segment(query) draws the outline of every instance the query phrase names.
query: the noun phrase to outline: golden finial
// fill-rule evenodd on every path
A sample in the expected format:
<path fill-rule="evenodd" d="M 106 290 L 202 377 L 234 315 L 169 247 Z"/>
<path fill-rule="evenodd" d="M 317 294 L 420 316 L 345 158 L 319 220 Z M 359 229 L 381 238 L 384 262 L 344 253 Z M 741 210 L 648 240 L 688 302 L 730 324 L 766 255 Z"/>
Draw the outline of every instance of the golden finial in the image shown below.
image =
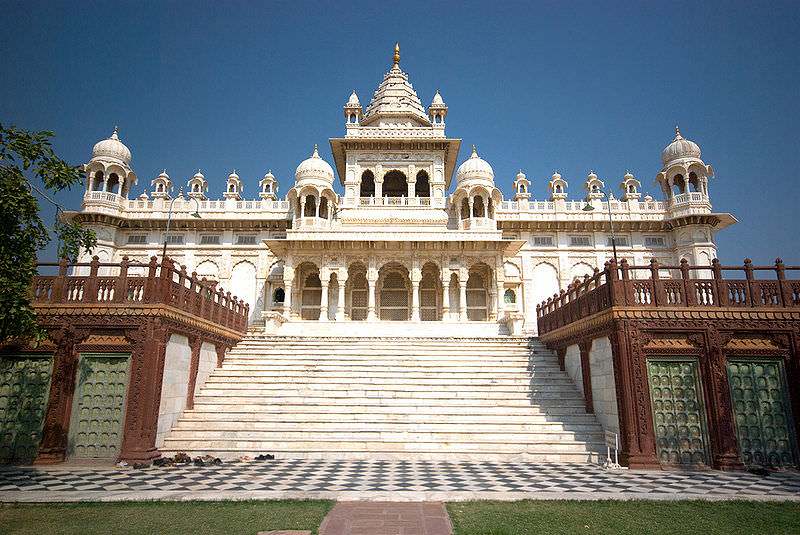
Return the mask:
<path fill-rule="evenodd" d="M 399 49 L 399 43 L 396 43 L 395 50 L 393 57 L 394 66 L 399 67 L 400 58 Z"/>
<path fill-rule="evenodd" d="M 675 126 L 676 136 L 680 136 L 679 128 L 678 125 Z"/>
<path fill-rule="evenodd" d="M 115 124 L 114 130 L 114 134 L 117 134 L 118 128 L 117 124 L 116 126 Z"/>
<path fill-rule="evenodd" d="M 163 172 L 165 174 L 166 174 L 166 170 L 164 167 Z"/>
<path fill-rule="evenodd" d="M 476 154 L 476 148 L 474 144 L 472 146 L 472 150 L 473 154 Z"/>
<path fill-rule="evenodd" d="M 182 184 L 179 188 L 179 196 L 182 196 Z"/>
<path fill-rule="evenodd" d="M 315 142 L 315 146 L 314 151 L 317 152 L 318 150 L 318 146 Z"/>

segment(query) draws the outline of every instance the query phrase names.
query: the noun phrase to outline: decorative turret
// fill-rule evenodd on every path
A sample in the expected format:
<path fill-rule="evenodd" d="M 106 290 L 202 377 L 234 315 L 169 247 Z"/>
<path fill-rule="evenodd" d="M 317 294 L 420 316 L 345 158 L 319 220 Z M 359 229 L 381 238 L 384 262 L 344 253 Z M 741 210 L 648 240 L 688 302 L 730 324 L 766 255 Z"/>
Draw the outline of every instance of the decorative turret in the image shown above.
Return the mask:
<path fill-rule="evenodd" d="M 243 186 L 240 180 L 240 178 L 236 173 L 235 168 L 226 181 L 226 189 L 223 195 L 226 199 L 234 199 L 238 201 L 242 199 L 241 194 L 243 190 Z"/>
<path fill-rule="evenodd" d="M 362 107 L 356 94 L 354 89 L 344 108 L 344 113 L 347 123 L 359 124 L 363 116 Z"/>
<path fill-rule="evenodd" d="M 169 199 L 170 197 L 169 192 L 173 191 L 174 188 L 169 176 L 164 169 L 160 175 L 151 181 L 152 195 L 153 199 Z"/>
<path fill-rule="evenodd" d="M 208 191 L 208 186 L 204 176 L 198 168 L 198 172 L 187 182 L 188 197 L 200 200 L 206 200 L 205 192 Z"/>
<path fill-rule="evenodd" d="M 697 200 L 688 200 L 682 196 L 678 203 L 689 202 L 699 202 L 707 204 L 709 212 L 711 208 L 707 190 L 708 176 L 714 176 L 713 169 L 700 159 L 701 151 L 697 144 L 681 136 L 678 127 L 675 126 L 676 135 L 673 141 L 662 152 L 663 170 L 656 176 L 655 183 L 660 185 L 664 194 L 664 199 L 671 205 L 676 203 L 672 201 L 676 196 L 692 192 L 699 193 L 702 197 Z"/>
<path fill-rule="evenodd" d="M 491 230 L 496 229 L 495 214 L 495 207 L 502 202 L 502 194 L 494 185 L 494 173 L 490 164 L 478 156 L 474 144 L 471 157 L 461 164 L 456 172 L 457 187 L 450 199 L 453 215 L 458 217 L 460 230 Z"/>
<path fill-rule="evenodd" d="M 515 191 L 514 200 L 517 201 L 530 199 L 531 196 L 530 189 L 531 182 L 527 179 L 525 175 L 520 168 L 520 172 L 516 175 L 516 179 L 513 184 L 514 190 Z"/>
<path fill-rule="evenodd" d="M 583 189 L 586 194 L 586 200 L 592 200 L 601 199 L 603 196 L 603 189 L 605 186 L 603 182 L 598 179 L 597 175 L 590 171 L 586 181 L 584 184 Z"/>
<path fill-rule="evenodd" d="M 86 186 L 88 191 L 100 191 L 117 194 L 127 198 L 132 185 L 138 183 L 138 178 L 130 167 L 131 157 L 131 152 L 119 139 L 116 125 L 114 131 L 110 137 L 95 144 L 93 148 L 92 159 L 82 167 L 86 173 L 87 179 Z"/>
<path fill-rule="evenodd" d="M 259 183 L 260 190 L 259 197 L 264 200 L 277 200 L 277 192 L 278 188 L 276 180 L 270 169 L 269 171 Z"/>
<path fill-rule="evenodd" d="M 552 176 L 551 180 L 548 184 L 548 190 L 551 194 L 549 199 L 550 201 L 565 200 L 567 196 L 567 190 L 568 184 L 556 170 Z"/>
<path fill-rule="evenodd" d="M 448 109 L 441 96 L 437 89 L 437 91 L 429 108 L 428 116 L 432 123 L 437 124 L 444 124 Z"/>
<path fill-rule="evenodd" d="M 479 183 L 490 188 L 494 188 L 494 175 L 493 170 L 490 164 L 478 156 L 475 146 L 473 144 L 471 157 L 461 164 L 456 172 L 456 179 L 458 187 L 475 183 Z"/>
<path fill-rule="evenodd" d="M 641 194 L 639 190 L 641 187 L 641 183 L 633 177 L 634 176 L 627 170 L 619 189 L 622 193 L 621 200 L 625 201 L 632 200 L 637 200 L 640 198 Z"/>

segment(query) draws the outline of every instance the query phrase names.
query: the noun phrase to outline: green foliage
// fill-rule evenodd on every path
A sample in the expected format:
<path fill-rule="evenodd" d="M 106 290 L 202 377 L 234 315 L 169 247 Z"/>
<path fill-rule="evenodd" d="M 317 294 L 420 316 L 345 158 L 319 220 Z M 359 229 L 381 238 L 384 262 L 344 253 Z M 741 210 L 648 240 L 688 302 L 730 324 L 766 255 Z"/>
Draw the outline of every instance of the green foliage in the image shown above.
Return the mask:
<path fill-rule="evenodd" d="M 82 183 L 82 173 L 78 167 L 71 166 L 56 155 L 49 140 L 54 134 L 47 131 L 29 132 L 13 126 L 5 127 L 0 123 L 0 344 L 13 340 L 32 339 L 39 342 L 45 335 L 37 325 L 35 312 L 30 303 L 30 287 L 36 272 L 36 254 L 49 243 L 51 238 L 39 214 L 39 206 L 31 180 L 36 180 L 51 192 L 61 191 Z M 92 249 L 97 242 L 92 230 L 82 229 L 77 223 L 59 220 L 55 223 L 55 230 L 60 242 L 59 255 L 74 263 L 81 248 Z"/>

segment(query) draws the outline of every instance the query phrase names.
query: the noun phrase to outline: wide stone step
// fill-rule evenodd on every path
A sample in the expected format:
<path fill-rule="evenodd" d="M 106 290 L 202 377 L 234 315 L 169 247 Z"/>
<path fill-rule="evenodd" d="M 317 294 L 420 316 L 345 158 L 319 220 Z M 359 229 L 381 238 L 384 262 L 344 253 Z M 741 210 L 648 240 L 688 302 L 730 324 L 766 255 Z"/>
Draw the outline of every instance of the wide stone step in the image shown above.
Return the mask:
<path fill-rule="evenodd" d="M 470 377 L 445 379 L 434 377 L 411 380 L 401 377 L 386 378 L 364 377 L 332 377 L 323 375 L 314 377 L 247 377 L 247 381 L 236 385 L 237 388 L 279 390 L 287 388 L 314 388 L 318 385 L 327 385 L 331 388 L 364 389 L 378 389 L 386 387 L 400 388 L 410 390 L 435 388 L 448 390 L 463 389 L 479 389 L 496 388 L 509 390 L 551 388 L 551 387 L 574 388 L 569 378 L 551 378 L 545 379 L 524 377 L 495 379 Z M 229 378 L 214 374 L 206 382 L 204 388 L 233 388 Z"/>
<path fill-rule="evenodd" d="M 305 419 L 264 421 L 209 419 L 204 420 L 183 418 L 179 422 L 181 431 L 186 432 L 193 431 L 238 432 L 242 431 L 255 432 L 278 432 L 291 431 L 314 432 L 363 432 L 367 431 L 383 433 L 400 432 L 455 433 L 481 433 L 492 434 L 515 433 L 572 433 L 602 435 L 602 428 L 595 422 L 571 423 L 560 421 L 553 422 L 530 420 L 523 423 L 509 422 L 491 422 L 475 421 L 468 423 L 459 422 L 405 421 L 382 422 L 326 421 L 310 421 Z"/>
<path fill-rule="evenodd" d="M 416 413 L 373 410 L 366 412 L 335 412 L 319 410 L 312 406 L 299 408 L 289 411 L 278 408 L 266 408 L 259 411 L 222 411 L 210 410 L 205 406 L 188 412 L 180 421 L 194 427 L 219 422 L 240 422 L 247 425 L 253 425 L 257 423 L 311 423 L 318 424 L 348 422 L 373 423 L 377 424 L 390 423 L 427 425 L 431 424 L 438 425 L 533 425 L 559 426 L 588 425 L 595 426 L 599 425 L 593 415 L 580 411 L 555 415 L 532 408 L 507 411 L 502 408 L 492 411 L 485 408 L 476 411 L 459 409 L 441 412 Z"/>
<path fill-rule="evenodd" d="M 394 398 L 398 392 L 413 393 L 417 397 L 438 397 L 434 394 L 448 393 L 452 395 L 474 397 L 484 396 L 488 399 L 495 397 L 504 397 L 505 393 L 515 396 L 521 393 L 545 394 L 549 392 L 566 394 L 575 394 L 572 385 L 561 383 L 508 384 L 498 383 L 441 384 L 421 383 L 388 383 L 378 384 L 362 382 L 349 382 L 323 381 L 303 383 L 278 383 L 250 382 L 233 385 L 210 379 L 200 391 L 201 396 L 223 395 L 227 392 L 235 392 L 239 394 L 269 396 L 274 394 L 287 395 L 295 395 L 312 393 L 322 396 L 330 394 L 334 397 L 345 395 L 354 397 L 384 394 Z"/>
<path fill-rule="evenodd" d="M 479 416 L 484 415 L 546 415 L 558 418 L 568 416 L 585 415 L 585 402 L 568 400 L 562 403 L 549 404 L 542 402 L 535 405 L 524 404 L 514 405 L 503 404 L 487 405 L 465 404 L 434 405 L 430 404 L 393 404 L 377 405 L 373 403 L 354 404 L 335 404 L 310 402 L 277 404 L 273 403 L 221 404 L 196 402 L 193 411 L 187 411 L 187 415 L 212 412 L 231 415 L 252 414 L 255 418 L 272 413 L 289 415 L 317 414 L 321 417 L 328 415 L 357 415 L 361 414 L 378 415 L 403 415 L 414 416 L 441 415 L 446 416 L 467 414 Z"/>

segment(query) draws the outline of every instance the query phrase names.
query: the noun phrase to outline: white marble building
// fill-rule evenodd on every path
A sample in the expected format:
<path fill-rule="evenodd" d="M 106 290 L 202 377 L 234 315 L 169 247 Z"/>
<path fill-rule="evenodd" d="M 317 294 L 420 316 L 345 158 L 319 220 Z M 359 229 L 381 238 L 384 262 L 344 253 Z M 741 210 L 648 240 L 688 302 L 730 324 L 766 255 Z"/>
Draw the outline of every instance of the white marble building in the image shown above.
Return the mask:
<path fill-rule="evenodd" d="M 509 199 L 495 186 L 493 168 L 474 150 L 458 165 L 461 140 L 446 137 L 445 125 L 448 109 L 438 91 L 426 111 L 401 66 L 397 48 L 393 64 L 364 111 L 354 91 L 344 107 L 345 137 L 329 139 L 336 171 L 316 151 L 296 168 L 294 187 L 279 199 L 276 178 L 269 171 L 260 182 L 257 200 L 248 200 L 235 170 L 227 179 L 222 199 L 207 199 L 208 183 L 200 170 L 177 192 L 166 170 L 150 182 L 150 191 L 131 199 L 131 188 L 138 180 L 131 167 L 131 153 L 115 134 L 95 145 L 91 160 L 86 164 L 87 188 L 81 211 L 71 215 L 97 232 L 100 262 L 118 262 L 124 256 L 142 263 L 160 253 L 166 238 L 169 255 L 192 272 L 216 282 L 251 304 L 251 328 L 279 334 L 410 334 L 459 335 L 535 333 L 535 305 L 605 263 L 612 256 L 611 219 L 619 258 L 640 266 L 654 259 L 673 266 L 685 257 L 690 264 L 707 265 L 716 255 L 713 234 L 737 221 L 729 214 L 712 212 L 707 181 L 714 171 L 700 159 L 700 147 L 678 134 L 662 152 L 662 168 L 655 177 L 664 199 L 641 198 L 641 183 L 628 172 L 617 185 L 590 172 L 574 197 L 568 201 L 570 184 L 555 171 L 544 200 L 531 200 L 531 183 L 520 170 Z"/>

